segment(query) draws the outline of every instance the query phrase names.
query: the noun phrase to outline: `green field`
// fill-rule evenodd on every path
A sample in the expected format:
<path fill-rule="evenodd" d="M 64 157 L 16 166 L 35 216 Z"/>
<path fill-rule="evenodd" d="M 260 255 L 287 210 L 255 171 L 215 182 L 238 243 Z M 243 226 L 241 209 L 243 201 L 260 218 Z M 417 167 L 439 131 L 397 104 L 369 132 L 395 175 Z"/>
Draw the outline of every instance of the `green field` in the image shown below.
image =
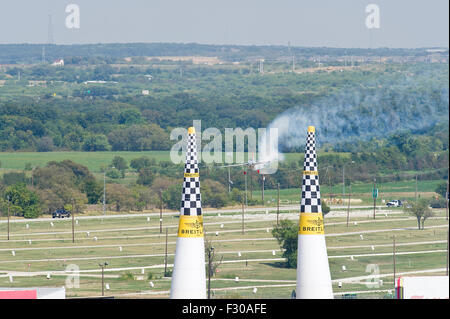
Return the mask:
<path fill-rule="evenodd" d="M 45 166 L 48 161 L 60 161 L 68 159 L 85 166 L 93 172 L 100 172 L 102 166 L 106 166 L 110 164 L 114 156 L 122 156 L 128 163 L 133 159 L 144 156 L 148 156 L 150 158 L 154 158 L 157 162 L 164 161 L 170 161 L 170 151 L 153 151 L 131 152 L 81 152 L 69 151 L 67 152 L 0 152 L 0 161 L 2 165 L 0 169 L 9 170 L 23 170 L 28 162 L 32 167 L 37 166 Z M 303 158 L 304 154 L 302 153 L 288 153 L 284 154 L 286 162 L 297 161 Z M 249 154 L 245 152 L 244 156 L 244 160 L 248 160 Z M 223 153 L 223 159 L 226 153 Z"/>
<path fill-rule="evenodd" d="M 78 223 L 75 227 L 75 243 L 72 243 L 71 219 L 54 220 L 35 220 L 12 222 L 10 226 L 10 241 L 7 240 L 5 218 L 0 219 L 0 287 L 29 287 L 33 286 L 60 287 L 66 284 L 67 274 L 61 273 L 70 265 L 75 265 L 82 271 L 79 288 L 66 288 L 67 297 L 99 296 L 101 292 L 101 281 L 98 263 L 108 261 L 105 281 L 110 287 L 106 295 L 122 298 L 167 298 L 170 287 L 170 277 L 164 277 L 165 231 L 168 230 L 168 263 L 170 269 L 174 257 L 178 219 L 176 215 L 165 214 L 163 220 L 163 233 L 159 228 L 159 214 L 152 213 L 144 215 L 97 219 L 77 218 Z M 376 220 L 357 213 L 361 209 L 351 209 L 351 222 L 347 228 L 344 216 L 325 217 L 326 240 L 335 296 L 340 299 L 342 293 L 359 291 L 358 298 L 392 298 L 388 291 L 393 289 L 392 236 L 396 236 L 397 249 L 396 274 L 429 270 L 423 275 L 442 274 L 446 264 L 446 242 L 448 226 L 444 210 L 435 210 L 435 217 L 426 221 L 425 230 L 417 230 L 416 219 L 397 209 L 378 210 Z M 242 233 L 241 213 L 205 214 L 204 224 L 207 239 L 211 241 L 218 257 L 223 259 L 211 284 L 215 298 L 288 298 L 295 287 L 296 270 L 284 267 L 280 248 L 270 232 L 276 221 L 276 213 L 252 213 L 250 207 L 245 218 L 245 234 Z M 371 287 L 369 279 L 352 282 L 345 282 L 342 288 L 337 288 L 337 282 L 346 278 L 371 275 L 367 267 L 372 264 L 377 265 L 384 283 L 379 288 Z M 281 219 L 288 218 L 298 222 L 298 212 L 283 211 L 280 215 Z M 8 274 L 13 271 L 20 272 L 11 283 Z M 50 279 L 45 278 L 47 273 L 53 274 Z M 150 288 L 150 280 L 155 286 Z M 342 272 L 343 264 L 347 269 Z M 364 232 L 364 239 L 359 237 Z"/>

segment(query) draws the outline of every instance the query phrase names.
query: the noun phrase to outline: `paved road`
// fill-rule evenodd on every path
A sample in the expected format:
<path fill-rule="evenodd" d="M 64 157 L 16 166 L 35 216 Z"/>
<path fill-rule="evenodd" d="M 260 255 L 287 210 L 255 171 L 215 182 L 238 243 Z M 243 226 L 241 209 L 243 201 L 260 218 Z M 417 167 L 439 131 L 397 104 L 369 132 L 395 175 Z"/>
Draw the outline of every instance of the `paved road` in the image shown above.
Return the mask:
<path fill-rule="evenodd" d="M 152 213 L 136 213 L 103 215 L 87 216 L 76 216 L 75 219 L 83 220 L 94 219 L 107 219 L 122 218 L 145 217 L 157 217 L 159 220 L 159 212 Z M 59 220 L 68 220 L 66 219 L 54 219 L 50 217 L 39 217 L 41 218 L 31 219 L 16 218 L 10 219 L 10 223 L 25 223 L 58 221 Z M 234 208 L 232 209 L 203 209 L 203 214 L 206 215 L 216 214 L 221 213 L 219 214 L 241 213 L 243 208 Z M 278 207 L 246 207 L 246 213 L 250 213 L 259 212 L 265 213 L 266 211 L 271 212 L 276 212 Z M 299 210 L 299 205 L 280 205 L 280 210 L 284 211 L 288 210 L 297 211 Z M 164 211 L 163 216 L 180 215 L 179 211 Z M 356 206 L 351 206 L 352 209 L 359 209 L 370 208 L 374 206 L 360 205 Z M 332 209 L 346 209 L 346 206 L 333 206 Z M 7 223 L 7 220 L 3 219 L 0 223 Z M 341 213 L 346 214 L 346 211 Z M 332 212 L 328 213 L 331 214 Z"/>

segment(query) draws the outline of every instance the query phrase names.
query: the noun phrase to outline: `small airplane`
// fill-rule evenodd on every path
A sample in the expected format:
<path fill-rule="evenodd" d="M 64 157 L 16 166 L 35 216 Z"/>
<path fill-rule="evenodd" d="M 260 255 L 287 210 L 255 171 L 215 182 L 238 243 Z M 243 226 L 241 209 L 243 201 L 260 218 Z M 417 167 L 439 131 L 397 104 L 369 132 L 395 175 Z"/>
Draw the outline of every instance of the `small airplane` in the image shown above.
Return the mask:
<path fill-rule="evenodd" d="M 258 171 L 266 166 L 271 161 L 255 161 L 254 157 L 254 153 L 252 153 L 252 159 L 246 162 L 233 164 L 228 165 L 220 166 L 222 168 L 229 167 L 246 166 L 253 170 Z"/>

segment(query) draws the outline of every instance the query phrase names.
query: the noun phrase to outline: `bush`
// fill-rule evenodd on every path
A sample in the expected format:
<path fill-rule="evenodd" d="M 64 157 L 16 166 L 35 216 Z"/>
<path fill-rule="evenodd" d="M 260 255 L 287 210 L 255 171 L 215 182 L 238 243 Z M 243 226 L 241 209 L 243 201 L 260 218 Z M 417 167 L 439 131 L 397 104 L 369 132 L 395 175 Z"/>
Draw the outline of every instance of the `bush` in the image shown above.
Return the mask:
<path fill-rule="evenodd" d="M 433 198 L 430 202 L 430 206 L 433 208 L 445 208 L 446 206 L 446 202 L 445 198 L 441 197 L 437 198 L 439 199 Z"/>
<path fill-rule="evenodd" d="M 326 203 L 325 201 L 321 201 L 322 211 L 323 216 L 324 216 L 330 212 L 330 208 Z"/>
<path fill-rule="evenodd" d="M 166 277 L 172 277 L 172 274 L 173 270 L 171 269 L 167 269 L 167 270 L 164 275 Z"/>
<path fill-rule="evenodd" d="M 106 172 L 106 176 L 113 179 L 117 179 L 122 177 L 122 176 L 121 172 L 117 169 L 112 169 Z"/>
<path fill-rule="evenodd" d="M 134 280 L 134 276 L 133 273 L 129 272 L 122 274 L 120 278 L 123 280 Z"/>
<path fill-rule="evenodd" d="M 297 257 L 298 235 L 298 225 L 292 221 L 286 219 L 280 221 L 279 225 L 275 225 L 272 231 L 272 234 L 277 240 L 283 250 L 282 256 L 287 259 L 285 265 L 288 268 L 296 268 L 297 264 Z"/>

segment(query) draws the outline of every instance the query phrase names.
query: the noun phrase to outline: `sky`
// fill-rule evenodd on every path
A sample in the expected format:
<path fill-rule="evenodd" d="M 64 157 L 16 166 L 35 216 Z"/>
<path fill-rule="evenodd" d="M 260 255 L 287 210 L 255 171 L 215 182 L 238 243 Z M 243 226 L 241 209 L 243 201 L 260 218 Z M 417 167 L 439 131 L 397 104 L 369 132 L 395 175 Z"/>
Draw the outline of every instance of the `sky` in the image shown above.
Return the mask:
<path fill-rule="evenodd" d="M 61 44 L 155 42 L 254 45 L 285 45 L 313 47 L 372 48 L 380 47 L 403 48 L 430 47 L 449 47 L 449 0 L 264 0 L 0 0 L 0 43 L 48 43 L 48 35 L 49 15 L 51 15 L 54 44 Z M 366 13 L 366 6 L 373 3 L 379 7 L 379 28 L 367 29 L 366 18 L 371 13 Z M 75 4 L 79 7 L 80 28 L 67 28 L 66 19 L 72 12 L 66 13 L 66 7 L 70 4 Z"/>

